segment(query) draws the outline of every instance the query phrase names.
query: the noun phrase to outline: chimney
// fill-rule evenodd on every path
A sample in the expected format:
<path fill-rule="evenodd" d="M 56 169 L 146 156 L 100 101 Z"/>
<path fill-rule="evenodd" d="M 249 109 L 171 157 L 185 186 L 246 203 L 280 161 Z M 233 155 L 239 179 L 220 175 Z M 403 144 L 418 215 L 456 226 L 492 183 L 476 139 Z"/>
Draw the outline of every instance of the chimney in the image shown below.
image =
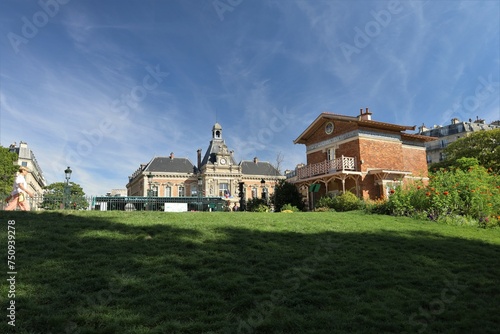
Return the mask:
<path fill-rule="evenodd" d="M 457 118 L 452 118 L 451 120 L 451 124 L 456 124 L 460 123 L 459 119 Z"/>
<path fill-rule="evenodd" d="M 485 120 L 483 119 L 479 119 L 478 115 L 477 117 L 476 115 L 476 121 L 475 119 L 474 123 L 479 124 L 485 124 Z"/>
<path fill-rule="evenodd" d="M 175 153 L 171 152 L 169 157 L 170 159 L 174 159 L 174 154 Z"/>
<path fill-rule="evenodd" d="M 363 109 L 361 107 L 360 111 L 360 115 L 358 117 L 359 120 L 371 120 L 371 116 L 372 114 L 367 107 L 365 113 L 363 113 Z"/>
<path fill-rule="evenodd" d="M 425 125 L 423 122 L 422 124 L 419 128 L 419 133 L 422 133 L 428 130 L 429 130 Z"/>
<path fill-rule="evenodd" d="M 253 161 L 255 162 L 253 163 L 258 163 L 258 158 L 256 157 L 254 157 Z"/>
<path fill-rule="evenodd" d="M 197 166 L 198 170 L 200 169 L 201 165 L 201 154 L 202 150 L 200 149 L 198 149 L 197 152 Z"/>

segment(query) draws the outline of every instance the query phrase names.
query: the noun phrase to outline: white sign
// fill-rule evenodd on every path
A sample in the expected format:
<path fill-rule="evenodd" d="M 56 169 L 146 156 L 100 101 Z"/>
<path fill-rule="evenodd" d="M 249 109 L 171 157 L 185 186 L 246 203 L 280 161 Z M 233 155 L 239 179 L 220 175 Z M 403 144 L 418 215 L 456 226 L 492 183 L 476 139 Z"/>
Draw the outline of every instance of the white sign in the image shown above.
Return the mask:
<path fill-rule="evenodd" d="M 187 212 L 187 203 L 165 203 L 164 206 L 164 211 L 167 212 Z"/>

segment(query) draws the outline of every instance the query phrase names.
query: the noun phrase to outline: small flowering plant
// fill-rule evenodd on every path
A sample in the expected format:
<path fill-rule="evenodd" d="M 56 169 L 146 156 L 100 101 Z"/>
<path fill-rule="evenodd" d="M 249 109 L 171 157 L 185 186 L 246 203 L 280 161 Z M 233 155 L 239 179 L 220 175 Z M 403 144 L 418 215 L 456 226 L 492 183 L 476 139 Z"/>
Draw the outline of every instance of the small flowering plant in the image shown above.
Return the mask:
<path fill-rule="evenodd" d="M 419 182 L 403 187 L 396 188 L 394 193 L 389 197 L 387 205 L 393 215 L 426 216 L 430 219 L 437 220 L 448 215 L 457 215 L 471 217 L 478 221 L 480 226 L 499 226 L 500 208 L 500 177 L 478 165 L 477 159 L 463 158 L 458 160 L 458 166 L 450 169 L 442 169 L 432 172 L 429 177 L 429 183 L 425 185 Z"/>

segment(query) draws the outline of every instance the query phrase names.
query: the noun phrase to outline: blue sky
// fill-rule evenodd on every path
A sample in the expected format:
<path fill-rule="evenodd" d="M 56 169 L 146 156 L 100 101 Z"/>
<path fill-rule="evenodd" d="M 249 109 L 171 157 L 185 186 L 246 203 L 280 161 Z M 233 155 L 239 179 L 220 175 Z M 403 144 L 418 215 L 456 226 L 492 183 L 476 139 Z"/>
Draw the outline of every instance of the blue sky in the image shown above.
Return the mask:
<path fill-rule="evenodd" d="M 35 154 L 49 183 L 63 181 L 65 168 L 69 165 L 73 170 L 72 180 L 82 185 L 86 194 L 101 195 L 114 188 L 125 188 L 129 175 L 154 156 L 167 156 L 171 151 L 196 163 L 196 149 L 207 150 L 213 124 L 217 121 L 222 125 L 224 138 L 238 161 L 258 158 L 275 163 L 278 153 L 282 153 L 284 170 L 305 161 L 305 146 L 293 144 L 293 140 L 323 111 L 355 116 L 363 108 L 369 107 L 375 120 L 415 126 L 449 123 L 452 116 L 465 120 L 478 116 L 490 122 L 500 118 L 500 1 L 454 1 L 242 0 L 46 0 L 34 1 L 2 0 L 0 6 L 0 145 L 7 146 L 12 142 L 26 141 Z"/>

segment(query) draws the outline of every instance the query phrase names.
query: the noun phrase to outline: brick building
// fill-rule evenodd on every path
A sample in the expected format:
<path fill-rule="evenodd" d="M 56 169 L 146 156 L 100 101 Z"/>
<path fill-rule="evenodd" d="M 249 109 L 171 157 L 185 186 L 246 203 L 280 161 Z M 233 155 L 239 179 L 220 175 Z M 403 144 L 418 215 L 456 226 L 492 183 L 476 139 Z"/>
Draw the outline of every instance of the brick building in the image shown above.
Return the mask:
<path fill-rule="evenodd" d="M 188 158 L 180 157 L 175 157 L 173 153 L 165 157 L 153 157 L 150 162 L 143 164 L 129 177 L 129 181 L 126 187 L 128 196 L 148 196 L 171 197 L 188 197 L 197 196 L 200 191 L 204 197 L 219 197 L 230 202 L 231 207 L 240 203 L 239 190 L 239 184 L 243 183 L 243 195 L 245 200 L 264 197 L 268 199 L 273 195 L 275 183 L 285 178 L 275 167 L 268 162 L 262 162 L 255 158 L 251 160 L 244 160 L 237 163 L 234 157 L 234 152 L 228 148 L 222 135 L 222 126 L 217 122 L 212 129 L 212 138 L 202 159 L 202 149 L 197 150 L 197 162 L 195 166 Z"/>
<path fill-rule="evenodd" d="M 407 126 L 375 121 L 370 118 L 372 114 L 366 107 L 366 111 L 361 110 L 359 115 L 355 117 L 323 112 L 294 140 L 294 144 L 304 144 L 306 148 L 307 164 L 298 166 L 295 170 L 287 174 L 288 181 L 296 184 L 301 191 L 307 198 L 310 207 L 314 207 L 314 202 L 326 194 L 336 194 L 347 191 L 351 191 L 359 197 L 372 199 L 387 197 L 390 189 L 398 185 L 411 180 L 427 180 L 427 168 L 425 143 L 436 138 L 406 133 L 409 130 L 415 130 L 415 126 Z"/>

